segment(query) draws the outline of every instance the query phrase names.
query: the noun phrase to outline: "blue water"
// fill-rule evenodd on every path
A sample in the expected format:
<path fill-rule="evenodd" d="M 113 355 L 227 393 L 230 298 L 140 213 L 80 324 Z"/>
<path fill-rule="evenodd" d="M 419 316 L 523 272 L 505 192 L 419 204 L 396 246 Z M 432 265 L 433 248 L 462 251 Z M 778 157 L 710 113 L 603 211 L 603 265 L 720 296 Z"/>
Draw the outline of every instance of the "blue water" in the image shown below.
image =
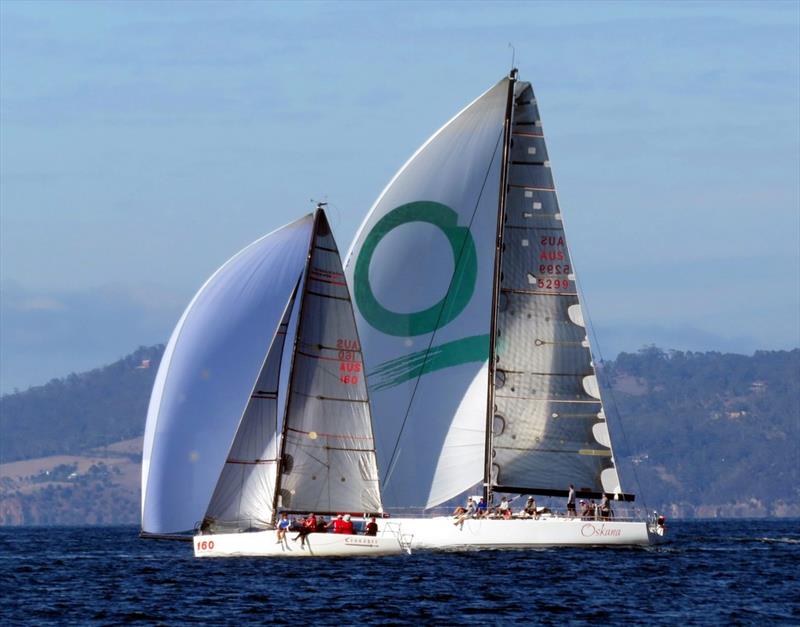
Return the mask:
<path fill-rule="evenodd" d="M 748 623 L 800 624 L 800 524 L 796 521 L 717 521 L 709 522 L 673 522 L 670 527 L 673 543 L 649 549 L 553 549 L 459 553 L 425 553 L 387 558 L 285 560 L 248 558 L 209 560 L 193 559 L 191 543 L 139 540 L 136 528 L 0 528 L 0 616 L 3 624 L 107 624 L 133 621 L 146 624 L 195 622 L 214 624 L 315 623 L 321 625 L 349 623 L 498 623 L 525 622 L 615 624 L 620 622 L 713 624 Z"/>

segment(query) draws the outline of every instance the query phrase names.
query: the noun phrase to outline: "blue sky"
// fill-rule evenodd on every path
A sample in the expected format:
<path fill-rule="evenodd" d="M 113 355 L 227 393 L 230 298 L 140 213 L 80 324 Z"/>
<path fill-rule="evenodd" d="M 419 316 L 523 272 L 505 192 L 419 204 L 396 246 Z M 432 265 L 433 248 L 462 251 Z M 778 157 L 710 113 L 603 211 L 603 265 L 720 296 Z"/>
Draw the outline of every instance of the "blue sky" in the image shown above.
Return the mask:
<path fill-rule="evenodd" d="M 165 341 L 190 296 L 216 267 L 250 241 L 312 208 L 311 198 L 326 198 L 340 248 L 346 249 L 360 221 L 384 185 L 414 150 L 446 120 L 508 71 L 513 41 L 522 79 L 531 81 L 537 94 L 572 252 L 603 354 L 607 357 L 651 343 L 667 348 L 745 352 L 794 347 L 800 343 L 800 2 L 387 3 L 3 2 L 0 6 L 0 385 L 4 392 L 112 361 L 140 345 Z"/>

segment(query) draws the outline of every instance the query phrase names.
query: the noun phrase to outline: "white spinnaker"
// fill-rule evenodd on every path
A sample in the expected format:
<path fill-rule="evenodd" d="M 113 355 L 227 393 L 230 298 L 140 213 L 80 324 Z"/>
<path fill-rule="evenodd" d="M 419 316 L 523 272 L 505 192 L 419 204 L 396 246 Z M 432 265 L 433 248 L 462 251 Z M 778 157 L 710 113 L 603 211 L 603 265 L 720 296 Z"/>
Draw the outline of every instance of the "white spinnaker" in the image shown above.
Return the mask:
<path fill-rule="evenodd" d="M 345 271 L 354 294 L 356 317 L 368 374 L 384 503 L 390 507 L 433 506 L 482 481 L 483 455 L 462 455 L 465 447 L 482 452 L 484 444 L 487 385 L 470 388 L 487 360 L 503 127 L 509 82 L 505 78 L 469 105 L 430 138 L 392 179 L 365 219 L 348 254 Z M 461 402 L 469 389 L 473 403 Z"/>
<path fill-rule="evenodd" d="M 242 419 L 206 513 L 210 523 L 218 528 L 235 527 L 240 529 L 269 527 L 272 523 L 279 445 L 278 401 L 282 358 L 286 348 L 287 330 L 295 298 L 293 294 L 286 306 L 282 322 L 269 350 L 267 357 Z"/>
<path fill-rule="evenodd" d="M 343 511 L 374 512 L 382 511 L 369 400 L 363 369 L 363 360 L 348 287 L 345 281 L 339 253 L 324 213 L 320 209 L 304 285 L 285 419 L 282 474 L 280 480 L 281 505 L 284 509 L 322 512 Z"/>
<path fill-rule="evenodd" d="M 149 533 L 170 533 L 192 529 L 203 517 L 257 379 L 284 312 L 284 307 L 296 285 L 305 263 L 312 223 L 310 215 L 260 238 L 224 264 L 201 288 L 185 311 L 171 337 L 161 362 L 150 401 L 144 437 L 142 483 L 142 530 Z"/>

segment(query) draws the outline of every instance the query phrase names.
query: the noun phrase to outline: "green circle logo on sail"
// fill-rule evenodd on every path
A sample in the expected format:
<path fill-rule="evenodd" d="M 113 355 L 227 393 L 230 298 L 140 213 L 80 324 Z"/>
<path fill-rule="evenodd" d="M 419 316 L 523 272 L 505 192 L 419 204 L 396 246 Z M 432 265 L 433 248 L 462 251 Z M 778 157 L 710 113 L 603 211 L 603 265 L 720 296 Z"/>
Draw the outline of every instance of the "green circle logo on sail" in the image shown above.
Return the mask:
<path fill-rule="evenodd" d="M 399 206 L 387 214 L 377 222 L 364 241 L 354 271 L 354 295 L 362 315 L 373 327 L 389 335 L 400 336 L 414 336 L 429 333 L 447 324 L 458 316 L 470 301 L 474 291 L 477 273 L 477 259 L 475 245 L 468 228 L 457 226 L 457 213 L 445 205 L 431 201 L 418 201 Z M 425 222 L 438 227 L 449 240 L 454 259 L 454 271 L 447 293 L 436 304 L 423 310 L 410 313 L 397 313 L 386 308 L 376 299 L 369 282 L 369 270 L 373 255 L 380 241 L 395 228 L 411 222 Z"/>

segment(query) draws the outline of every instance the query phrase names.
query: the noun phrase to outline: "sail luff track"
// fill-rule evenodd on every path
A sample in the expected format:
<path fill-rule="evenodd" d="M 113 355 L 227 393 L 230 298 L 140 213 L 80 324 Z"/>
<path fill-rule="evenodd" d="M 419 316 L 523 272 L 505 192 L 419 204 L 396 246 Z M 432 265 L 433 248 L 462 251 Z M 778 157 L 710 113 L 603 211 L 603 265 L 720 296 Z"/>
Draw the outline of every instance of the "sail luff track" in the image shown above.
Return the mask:
<path fill-rule="evenodd" d="M 504 226 L 505 222 L 506 192 L 511 142 L 511 130 L 513 110 L 513 100 L 516 83 L 517 70 L 513 69 L 510 74 L 508 84 L 508 92 L 503 132 L 503 146 L 498 201 L 497 222 L 495 242 L 490 331 L 489 336 L 488 385 L 485 436 L 483 493 L 485 503 L 491 503 L 492 499 L 491 475 L 492 463 L 492 427 L 494 412 L 494 389 L 497 313 L 498 300 L 500 291 L 500 276 L 501 272 Z"/>

